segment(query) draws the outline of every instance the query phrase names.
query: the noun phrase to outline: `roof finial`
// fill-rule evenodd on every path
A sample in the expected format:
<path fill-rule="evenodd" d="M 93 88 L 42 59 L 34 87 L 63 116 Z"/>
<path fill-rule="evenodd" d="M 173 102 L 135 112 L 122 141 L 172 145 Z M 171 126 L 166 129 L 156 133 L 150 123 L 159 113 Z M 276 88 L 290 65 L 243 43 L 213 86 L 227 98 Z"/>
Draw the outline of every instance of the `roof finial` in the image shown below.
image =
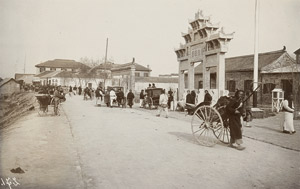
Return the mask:
<path fill-rule="evenodd" d="M 135 58 L 133 56 L 132 64 L 136 63 L 135 62 Z"/>
<path fill-rule="evenodd" d="M 283 51 L 286 51 L 286 46 L 283 46 Z"/>

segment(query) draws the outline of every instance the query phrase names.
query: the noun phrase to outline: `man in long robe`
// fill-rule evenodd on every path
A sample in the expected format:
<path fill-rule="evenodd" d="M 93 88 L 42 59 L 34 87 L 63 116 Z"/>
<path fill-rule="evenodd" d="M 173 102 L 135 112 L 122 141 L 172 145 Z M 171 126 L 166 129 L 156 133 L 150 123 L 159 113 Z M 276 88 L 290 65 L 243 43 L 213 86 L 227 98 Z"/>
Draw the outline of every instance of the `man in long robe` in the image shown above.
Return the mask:
<path fill-rule="evenodd" d="M 244 113 L 244 109 L 242 99 L 243 101 L 244 93 L 242 90 L 238 90 L 235 94 L 234 98 L 232 99 L 226 107 L 226 110 L 229 116 L 230 137 L 230 142 L 229 147 L 235 147 L 234 144 L 235 142 L 237 145 L 236 149 L 240 150 L 244 150 L 246 148 L 241 145 L 243 143 L 242 138 L 242 127 L 241 118 Z"/>

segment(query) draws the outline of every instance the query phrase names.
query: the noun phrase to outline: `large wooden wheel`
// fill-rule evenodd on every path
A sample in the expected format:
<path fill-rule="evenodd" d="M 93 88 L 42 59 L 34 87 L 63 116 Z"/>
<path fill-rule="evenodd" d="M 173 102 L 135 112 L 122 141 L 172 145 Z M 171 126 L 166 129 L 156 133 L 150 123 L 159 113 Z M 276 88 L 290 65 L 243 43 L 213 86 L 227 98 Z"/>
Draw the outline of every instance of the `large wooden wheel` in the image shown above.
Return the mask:
<path fill-rule="evenodd" d="M 202 106 L 195 110 L 193 117 L 192 118 L 191 126 L 192 132 L 194 137 L 198 143 L 204 146 L 214 146 L 218 141 L 216 136 L 217 134 L 216 132 L 220 130 L 219 127 L 223 128 L 223 121 L 220 114 L 219 113 L 215 108 L 208 106 Z"/>

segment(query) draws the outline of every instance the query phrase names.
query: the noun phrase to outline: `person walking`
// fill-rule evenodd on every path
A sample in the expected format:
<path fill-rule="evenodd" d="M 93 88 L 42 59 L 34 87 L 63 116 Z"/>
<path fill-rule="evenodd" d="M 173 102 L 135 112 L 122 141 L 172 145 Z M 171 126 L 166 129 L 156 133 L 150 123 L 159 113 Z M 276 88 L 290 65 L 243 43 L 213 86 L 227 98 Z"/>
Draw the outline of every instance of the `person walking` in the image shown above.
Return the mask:
<path fill-rule="evenodd" d="M 242 99 L 243 101 L 244 96 L 244 92 L 241 90 L 237 90 L 234 97 L 226 107 L 226 111 L 228 112 L 229 116 L 230 138 L 231 136 L 230 140 L 229 147 L 234 147 L 235 149 L 234 143 L 238 144 L 237 145 L 236 149 L 240 150 L 244 150 L 246 148 L 241 145 L 243 143 L 242 136 L 242 127 L 241 118 L 244 113 L 244 109 Z"/>
<path fill-rule="evenodd" d="M 101 105 L 101 101 L 99 102 L 98 102 L 101 96 L 100 92 L 100 88 L 98 86 L 95 92 L 96 100 L 96 105 Z"/>
<path fill-rule="evenodd" d="M 69 96 L 72 96 L 72 86 L 70 86 L 69 89 Z"/>
<path fill-rule="evenodd" d="M 295 128 L 294 130 L 293 115 L 294 111 L 293 96 L 291 93 L 289 93 L 285 95 L 285 100 L 283 102 L 283 106 L 282 110 L 284 113 L 284 115 L 282 123 L 283 133 L 287 133 L 292 134 L 296 133 Z"/>
<path fill-rule="evenodd" d="M 144 107 L 143 106 L 145 96 L 144 91 L 145 90 L 141 90 L 140 97 L 140 108 Z"/>
<path fill-rule="evenodd" d="M 76 95 L 77 93 L 77 89 L 76 84 L 73 88 L 73 94 Z"/>
<path fill-rule="evenodd" d="M 160 116 L 163 109 L 166 113 L 166 118 L 168 118 L 168 95 L 167 95 L 165 90 L 163 90 L 163 91 L 159 98 L 158 114 L 155 116 L 160 117 Z"/>
<path fill-rule="evenodd" d="M 109 93 L 110 99 L 110 106 L 112 109 L 113 102 L 116 101 L 116 94 L 114 90 L 115 89 L 111 89 Z"/>
<path fill-rule="evenodd" d="M 131 109 L 133 105 L 133 100 L 135 96 L 134 95 L 132 92 L 132 91 L 130 88 L 128 95 L 127 93 L 127 98 L 128 104 L 130 107 Z"/>
<path fill-rule="evenodd" d="M 168 92 L 168 107 L 169 109 L 173 109 L 173 104 L 172 104 L 174 99 L 173 94 L 173 92 L 170 87 L 170 90 Z"/>
<path fill-rule="evenodd" d="M 78 94 L 81 95 L 82 91 L 82 89 L 81 84 L 78 88 Z"/>

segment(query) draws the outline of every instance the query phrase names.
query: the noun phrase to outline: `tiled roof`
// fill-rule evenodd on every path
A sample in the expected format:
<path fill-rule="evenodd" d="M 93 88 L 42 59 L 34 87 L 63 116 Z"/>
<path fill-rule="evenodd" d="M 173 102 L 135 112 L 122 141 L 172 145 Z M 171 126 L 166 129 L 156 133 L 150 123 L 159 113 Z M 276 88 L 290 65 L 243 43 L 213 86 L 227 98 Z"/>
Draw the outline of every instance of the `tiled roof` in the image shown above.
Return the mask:
<path fill-rule="evenodd" d="M 113 70 L 126 69 L 130 69 L 131 65 L 133 64 L 131 63 L 125 63 L 127 64 L 122 64 L 114 65 L 112 69 Z M 135 70 L 138 71 L 152 71 L 152 70 L 137 63 L 134 63 L 135 67 Z"/>
<path fill-rule="evenodd" d="M 7 78 L 3 79 L 0 83 L 0 87 L 12 80 L 17 83 L 18 83 L 15 79 L 11 78 Z"/>
<path fill-rule="evenodd" d="M 49 73 L 54 72 L 52 71 L 45 71 L 41 73 L 36 75 L 35 77 L 41 77 L 48 74 Z"/>
<path fill-rule="evenodd" d="M 115 70 L 126 69 L 130 69 L 132 63 L 118 64 L 117 64 L 110 62 L 105 63 L 107 64 L 102 63 L 99 65 L 91 69 L 93 70 L 90 71 L 97 69 L 102 69 L 113 70 L 111 71 Z M 134 63 L 136 71 L 152 71 L 152 70 L 137 63 Z"/>
<path fill-rule="evenodd" d="M 57 77 L 55 76 L 61 72 L 63 71 L 50 71 L 50 72 L 42 76 L 39 77 L 42 78 L 46 78 Z"/>
<path fill-rule="evenodd" d="M 61 71 L 61 72 L 55 75 L 55 77 L 68 78 L 103 78 L 103 76 L 95 74 L 85 73 L 76 73 L 69 71 Z"/>
<path fill-rule="evenodd" d="M 50 73 L 54 71 L 45 71 L 41 73 L 36 75 L 35 77 L 41 77 Z"/>
<path fill-rule="evenodd" d="M 112 62 L 107 62 L 105 63 L 101 63 L 100 65 L 96 66 L 95 67 L 91 69 L 91 71 L 94 70 L 98 69 L 102 69 L 105 70 L 103 69 L 111 70 L 111 68 L 115 65 L 117 65 Z"/>
<path fill-rule="evenodd" d="M 157 77 L 135 77 L 135 82 L 139 82 L 152 83 L 178 83 L 178 78 L 173 78 Z"/>
<path fill-rule="evenodd" d="M 58 59 L 54 59 L 56 60 L 50 60 L 36 65 L 35 67 L 41 67 L 58 68 L 77 68 L 86 67 L 90 69 L 90 67 L 82 63 L 74 61 L 75 60 Z"/>
<path fill-rule="evenodd" d="M 226 72 L 245 71 L 252 71 L 253 69 L 254 55 L 252 54 L 253 55 L 248 55 L 235 57 L 227 58 L 225 60 L 225 68 Z M 286 53 L 286 51 L 280 50 L 279 51 L 275 51 L 263 53 L 259 53 L 258 58 L 258 69 L 261 70 L 261 68 L 265 66 L 274 62 L 275 61 L 284 54 Z M 195 73 L 202 73 L 202 70 L 203 64 L 199 64 L 195 69 Z"/>
<path fill-rule="evenodd" d="M 297 54 L 300 54 L 300 48 L 293 53 Z"/>

